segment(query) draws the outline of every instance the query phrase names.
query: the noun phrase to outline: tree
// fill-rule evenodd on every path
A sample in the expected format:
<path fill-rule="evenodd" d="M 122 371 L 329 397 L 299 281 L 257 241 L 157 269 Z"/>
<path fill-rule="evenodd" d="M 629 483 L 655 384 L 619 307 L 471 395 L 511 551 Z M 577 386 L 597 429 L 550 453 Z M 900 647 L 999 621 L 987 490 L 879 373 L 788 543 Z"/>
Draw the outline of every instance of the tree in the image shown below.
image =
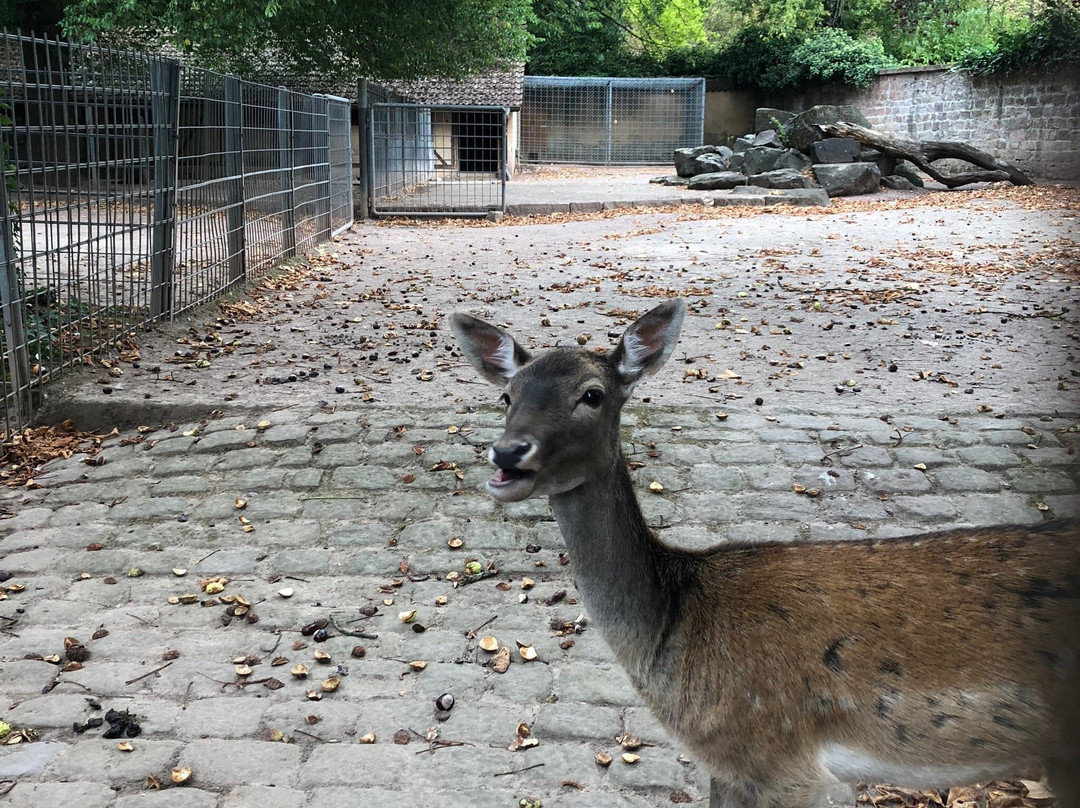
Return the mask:
<path fill-rule="evenodd" d="M 524 59 L 529 36 L 526 30 L 531 0 L 285 0 L 72 0 L 62 20 L 65 33 L 73 38 L 149 46 L 168 42 L 201 66 L 249 75 L 266 73 L 268 60 L 280 72 L 294 75 L 333 74 L 337 80 L 364 76 L 387 79 L 433 76 L 458 77 Z"/>

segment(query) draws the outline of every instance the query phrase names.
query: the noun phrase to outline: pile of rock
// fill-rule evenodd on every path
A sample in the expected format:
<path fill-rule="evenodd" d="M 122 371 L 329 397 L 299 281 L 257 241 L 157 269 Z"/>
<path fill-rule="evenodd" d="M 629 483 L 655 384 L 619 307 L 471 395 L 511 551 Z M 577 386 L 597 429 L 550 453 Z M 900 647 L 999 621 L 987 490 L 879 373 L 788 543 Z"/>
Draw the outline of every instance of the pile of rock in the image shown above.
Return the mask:
<path fill-rule="evenodd" d="M 859 110 L 852 106 L 818 105 L 798 114 L 771 108 L 758 108 L 755 117 L 755 133 L 737 138 L 731 147 L 709 145 L 674 150 L 675 176 L 658 177 L 654 182 L 697 190 L 745 189 L 744 195 L 752 189 L 810 190 L 794 195 L 803 204 L 828 204 L 828 198 L 873 193 L 881 187 L 910 190 L 923 183 L 913 167 L 849 138 L 826 137 L 817 126 L 844 121 L 869 127 L 869 123 Z"/>

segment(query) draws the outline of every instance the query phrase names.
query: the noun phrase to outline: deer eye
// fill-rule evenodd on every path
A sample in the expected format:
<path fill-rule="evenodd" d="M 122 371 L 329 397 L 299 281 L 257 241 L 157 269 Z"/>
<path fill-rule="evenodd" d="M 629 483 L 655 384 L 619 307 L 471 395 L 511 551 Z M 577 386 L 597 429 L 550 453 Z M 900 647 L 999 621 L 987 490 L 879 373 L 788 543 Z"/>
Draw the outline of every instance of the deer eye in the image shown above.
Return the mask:
<path fill-rule="evenodd" d="M 604 391 L 598 388 L 590 388 L 582 396 L 581 401 L 590 407 L 597 408 L 601 405 L 604 399 Z"/>
<path fill-rule="evenodd" d="M 510 405 L 510 399 L 507 393 L 503 392 L 498 401 L 504 406 L 509 407 Z"/>

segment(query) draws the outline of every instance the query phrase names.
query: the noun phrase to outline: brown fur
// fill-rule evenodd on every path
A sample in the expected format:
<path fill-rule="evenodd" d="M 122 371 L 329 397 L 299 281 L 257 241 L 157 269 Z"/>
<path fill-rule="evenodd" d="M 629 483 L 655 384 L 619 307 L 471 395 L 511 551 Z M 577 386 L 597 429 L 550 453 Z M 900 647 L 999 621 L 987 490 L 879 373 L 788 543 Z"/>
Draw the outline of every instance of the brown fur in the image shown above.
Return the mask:
<path fill-rule="evenodd" d="M 504 386 L 509 403 L 506 430 L 492 448 L 492 461 L 502 470 L 488 487 L 505 502 L 546 494 L 567 542 L 581 593 L 592 618 L 652 711 L 713 771 L 713 808 L 802 808 L 820 805 L 839 781 L 898 779 L 901 786 L 941 787 L 1047 769 L 1061 808 L 1080 808 L 1080 521 L 961 530 L 895 539 L 848 542 L 730 545 L 699 554 L 665 546 L 645 526 L 619 444 L 619 414 L 635 383 L 661 366 L 675 346 L 684 308 L 676 300 L 661 305 L 630 326 L 616 350 L 605 356 L 564 348 L 533 358 L 501 330 L 459 314 L 451 322 L 469 360 L 492 382 Z"/>

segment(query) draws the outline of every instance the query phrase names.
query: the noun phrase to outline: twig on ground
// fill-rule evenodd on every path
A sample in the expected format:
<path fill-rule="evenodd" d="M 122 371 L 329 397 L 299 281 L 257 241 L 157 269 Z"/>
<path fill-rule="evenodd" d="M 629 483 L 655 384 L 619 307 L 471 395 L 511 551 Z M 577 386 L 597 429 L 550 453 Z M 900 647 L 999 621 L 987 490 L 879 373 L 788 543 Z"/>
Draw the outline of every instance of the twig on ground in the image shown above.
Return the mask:
<path fill-rule="evenodd" d="M 163 665 L 125 682 L 125 685 L 130 685 L 142 680 L 152 675 L 157 676 L 160 672 L 173 664 L 173 661 L 169 661 Z"/>

